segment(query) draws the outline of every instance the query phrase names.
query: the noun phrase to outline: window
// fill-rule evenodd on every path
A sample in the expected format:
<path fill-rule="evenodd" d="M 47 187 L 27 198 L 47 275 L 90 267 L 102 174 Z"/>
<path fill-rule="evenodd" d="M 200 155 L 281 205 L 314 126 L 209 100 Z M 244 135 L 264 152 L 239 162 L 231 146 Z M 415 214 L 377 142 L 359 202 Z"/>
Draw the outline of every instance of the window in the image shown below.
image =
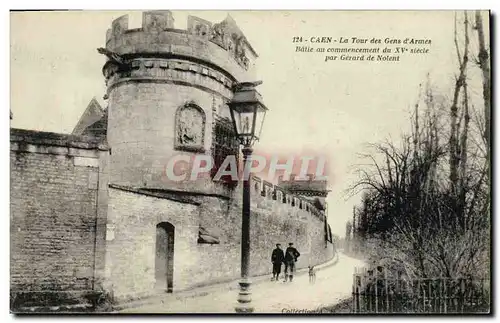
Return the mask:
<path fill-rule="evenodd" d="M 213 179 L 227 156 L 234 155 L 236 159 L 236 163 L 238 166 L 239 158 L 239 143 L 235 135 L 231 121 L 226 118 L 221 118 L 216 120 L 215 126 L 213 132 L 213 137 L 212 156 L 214 163 L 211 174 Z M 229 175 L 221 176 L 221 183 L 235 185 L 236 184 Z"/>

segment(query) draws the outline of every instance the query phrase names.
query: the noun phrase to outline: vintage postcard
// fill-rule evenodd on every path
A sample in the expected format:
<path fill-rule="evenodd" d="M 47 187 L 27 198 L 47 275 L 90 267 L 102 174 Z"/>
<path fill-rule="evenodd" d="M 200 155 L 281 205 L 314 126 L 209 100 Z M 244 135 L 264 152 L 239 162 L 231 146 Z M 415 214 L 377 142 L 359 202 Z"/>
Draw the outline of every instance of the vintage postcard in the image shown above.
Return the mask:
<path fill-rule="evenodd" d="M 62 313 L 167 314 L 192 313 L 309 315 L 364 314 L 487 314 L 491 312 L 491 64 L 489 11 L 146 11 L 10 11 L 10 62 L 11 67 L 10 146 L 10 313 Z"/>

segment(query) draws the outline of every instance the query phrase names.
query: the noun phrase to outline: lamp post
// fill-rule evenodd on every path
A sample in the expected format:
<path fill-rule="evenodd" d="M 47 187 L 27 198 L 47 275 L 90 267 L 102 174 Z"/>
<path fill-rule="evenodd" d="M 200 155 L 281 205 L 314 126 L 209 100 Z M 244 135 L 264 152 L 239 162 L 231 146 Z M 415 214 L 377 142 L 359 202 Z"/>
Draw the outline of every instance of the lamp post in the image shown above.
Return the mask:
<path fill-rule="evenodd" d="M 251 175 L 249 171 L 252 163 L 251 155 L 253 151 L 252 146 L 259 139 L 265 115 L 267 109 L 263 103 L 261 95 L 256 91 L 255 87 L 263 82 L 250 82 L 240 83 L 235 86 L 233 99 L 228 103 L 235 132 L 242 146 L 243 160 L 243 191 L 241 251 L 241 279 L 239 283 L 240 287 L 238 298 L 238 303 L 234 311 L 241 313 L 250 313 L 254 311 L 251 301 L 251 293 L 250 288 L 251 284 L 249 271 L 250 255 L 250 187 Z"/>

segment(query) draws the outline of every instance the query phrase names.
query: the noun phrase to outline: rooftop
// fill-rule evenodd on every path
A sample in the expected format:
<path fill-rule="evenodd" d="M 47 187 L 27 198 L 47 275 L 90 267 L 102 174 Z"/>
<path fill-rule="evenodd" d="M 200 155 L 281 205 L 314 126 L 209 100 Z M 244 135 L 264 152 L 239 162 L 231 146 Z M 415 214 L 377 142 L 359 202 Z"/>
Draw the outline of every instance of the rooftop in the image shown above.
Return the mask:
<path fill-rule="evenodd" d="M 11 128 L 10 131 L 10 141 L 20 143 L 44 145 L 88 149 L 100 149 L 104 150 L 108 148 L 101 137 L 85 135 L 77 135 L 57 133 L 23 129 Z"/>

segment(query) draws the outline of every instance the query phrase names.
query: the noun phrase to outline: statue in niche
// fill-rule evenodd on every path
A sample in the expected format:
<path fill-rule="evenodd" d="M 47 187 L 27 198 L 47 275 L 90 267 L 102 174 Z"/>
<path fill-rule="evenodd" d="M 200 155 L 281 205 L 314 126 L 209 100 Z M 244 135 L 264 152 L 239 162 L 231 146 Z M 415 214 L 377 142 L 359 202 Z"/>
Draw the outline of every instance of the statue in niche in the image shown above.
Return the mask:
<path fill-rule="evenodd" d="M 150 15 L 150 27 L 155 28 L 159 27 L 158 26 L 158 17 L 156 15 L 152 15 L 151 17 Z"/>
<path fill-rule="evenodd" d="M 121 25 L 118 23 L 117 23 L 113 25 L 113 34 L 117 35 L 121 34 L 122 30 Z"/>
<path fill-rule="evenodd" d="M 236 49 L 235 53 L 237 61 L 241 61 L 245 56 L 244 39 L 241 37 L 237 39 L 236 44 Z"/>
<path fill-rule="evenodd" d="M 230 53 L 233 53 L 234 51 L 234 44 L 233 40 L 229 38 L 227 41 L 226 48 Z"/>
<path fill-rule="evenodd" d="M 188 16 L 188 28 L 187 28 L 190 34 L 195 35 L 201 37 L 209 37 L 209 35 L 211 31 L 212 23 L 210 23 L 210 22 L 195 16 Z"/>
<path fill-rule="evenodd" d="M 226 33 L 225 28 L 226 26 L 224 22 L 214 24 L 212 30 L 210 40 L 213 42 L 226 49 L 227 48 L 226 39 Z"/>
<path fill-rule="evenodd" d="M 206 36 L 208 32 L 208 29 L 206 25 L 201 24 L 197 24 L 195 28 L 195 35 L 202 36 Z"/>
<path fill-rule="evenodd" d="M 235 54 L 236 61 L 242 66 L 246 69 L 248 69 L 248 59 L 246 55 L 245 46 L 245 40 L 243 36 L 242 36 L 237 39 L 236 43 Z"/>
<path fill-rule="evenodd" d="M 202 109 L 193 104 L 188 104 L 178 109 L 176 117 L 176 134 L 175 138 L 176 142 L 176 148 L 190 150 L 197 150 L 195 151 L 203 150 L 204 142 L 205 115 Z"/>

